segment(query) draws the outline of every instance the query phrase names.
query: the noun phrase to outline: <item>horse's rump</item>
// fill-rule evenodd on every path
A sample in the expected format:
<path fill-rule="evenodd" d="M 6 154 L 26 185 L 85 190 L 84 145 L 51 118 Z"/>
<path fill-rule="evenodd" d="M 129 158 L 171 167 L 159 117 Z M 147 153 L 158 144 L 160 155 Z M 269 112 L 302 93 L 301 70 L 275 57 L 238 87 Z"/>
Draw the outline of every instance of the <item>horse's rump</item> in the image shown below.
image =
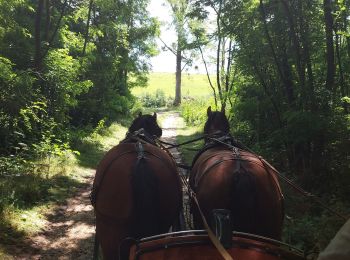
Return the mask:
<path fill-rule="evenodd" d="M 212 210 L 217 208 L 230 209 L 233 221 L 233 229 L 237 231 L 247 232 L 275 238 L 280 238 L 283 219 L 283 196 L 277 179 L 271 170 L 267 168 L 257 156 L 248 152 L 241 150 L 234 151 L 221 146 L 205 150 L 194 163 L 190 178 L 190 184 L 196 193 L 199 202 L 205 216 L 209 219 Z M 195 218 L 198 218 L 198 213 L 195 212 Z"/>
<path fill-rule="evenodd" d="M 135 143 L 122 143 L 109 151 L 101 161 L 97 169 L 93 187 L 93 191 L 95 202 L 95 211 L 105 216 L 120 220 L 127 219 L 131 216 L 134 204 L 133 201 L 132 176 L 136 164 L 138 155 L 135 147 Z M 151 144 L 146 143 L 142 144 L 147 165 L 157 180 L 158 185 L 157 189 L 159 196 L 159 213 L 168 216 L 179 210 L 181 203 L 181 186 L 179 177 L 174 163 L 172 159 L 166 152 Z"/>

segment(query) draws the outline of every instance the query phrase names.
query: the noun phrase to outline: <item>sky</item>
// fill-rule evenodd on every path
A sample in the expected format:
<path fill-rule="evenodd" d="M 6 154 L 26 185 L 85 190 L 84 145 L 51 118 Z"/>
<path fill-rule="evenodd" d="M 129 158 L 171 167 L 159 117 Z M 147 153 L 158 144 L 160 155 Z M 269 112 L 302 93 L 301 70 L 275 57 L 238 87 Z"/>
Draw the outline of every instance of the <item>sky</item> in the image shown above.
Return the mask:
<path fill-rule="evenodd" d="M 162 23 L 170 23 L 171 21 L 170 11 L 169 9 L 163 0 L 151 0 L 148 10 L 151 16 L 156 17 L 162 22 L 161 29 L 161 37 L 169 45 L 176 40 L 175 33 L 173 29 L 167 29 L 168 26 Z M 175 72 L 175 65 L 176 59 L 174 54 L 169 51 L 162 51 L 160 46 L 163 46 L 162 42 L 157 38 L 158 48 L 160 52 L 158 56 L 151 58 L 152 70 L 155 72 Z"/>
<path fill-rule="evenodd" d="M 157 17 L 161 22 L 161 39 L 169 46 L 176 41 L 176 35 L 174 29 L 170 26 L 169 26 L 172 20 L 170 8 L 168 4 L 165 0 L 151 0 L 148 10 L 152 17 Z M 152 70 L 154 72 L 176 72 L 176 57 L 170 50 L 164 51 L 160 48 L 165 45 L 157 38 L 158 48 L 160 52 L 158 56 L 151 58 Z M 187 69 L 189 73 L 205 73 L 205 68 L 201 61 L 194 61 L 192 67 Z M 193 68 L 197 65 L 198 69 Z"/>

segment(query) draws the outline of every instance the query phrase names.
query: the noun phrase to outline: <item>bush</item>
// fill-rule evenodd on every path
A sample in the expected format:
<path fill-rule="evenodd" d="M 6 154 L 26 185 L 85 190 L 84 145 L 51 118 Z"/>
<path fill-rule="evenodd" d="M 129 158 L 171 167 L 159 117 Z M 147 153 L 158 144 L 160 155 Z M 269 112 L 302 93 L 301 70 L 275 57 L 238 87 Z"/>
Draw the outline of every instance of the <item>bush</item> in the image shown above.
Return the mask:
<path fill-rule="evenodd" d="M 199 100 L 193 100 L 185 101 L 182 103 L 180 108 L 182 117 L 183 117 L 187 124 L 192 125 L 198 126 L 204 124 L 207 118 L 207 109 L 209 105 L 212 105 L 207 100 L 201 99 Z"/>
<path fill-rule="evenodd" d="M 168 105 L 169 104 L 168 99 L 169 101 L 169 98 L 167 99 L 164 92 L 160 89 L 157 89 L 155 94 L 146 93 L 141 96 L 140 99 L 144 107 L 163 107 Z"/>

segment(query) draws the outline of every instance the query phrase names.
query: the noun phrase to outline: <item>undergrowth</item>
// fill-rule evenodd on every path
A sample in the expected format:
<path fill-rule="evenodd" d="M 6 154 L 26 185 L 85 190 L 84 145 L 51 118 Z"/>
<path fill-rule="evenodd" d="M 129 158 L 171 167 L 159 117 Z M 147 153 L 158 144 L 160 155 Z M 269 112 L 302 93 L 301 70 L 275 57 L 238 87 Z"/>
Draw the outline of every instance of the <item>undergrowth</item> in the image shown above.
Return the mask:
<path fill-rule="evenodd" d="M 74 195 L 77 190 L 83 187 L 89 188 L 94 169 L 101 158 L 109 149 L 119 143 L 124 137 L 127 130 L 125 126 L 130 123 L 130 119 L 125 119 L 118 123 L 114 123 L 108 126 L 102 120 L 93 131 L 85 130 L 71 132 L 71 143 L 54 143 L 44 142 L 30 149 L 36 149 L 30 153 L 24 149 L 18 149 L 16 154 L 0 157 L 0 243 L 6 250 L 6 245 L 19 244 L 21 240 L 38 233 L 47 223 L 46 218 L 53 211 L 57 204 L 63 203 L 66 199 Z M 0 247 L 0 259 L 6 258 L 6 252 L 3 253 Z"/>
<path fill-rule="evenodd" d="M 320 251 L 324 249 L 335 235 L 339 229 L 344 224 L 344 220 L 332 214 L 313 201 L 298 193 L 288 185 L 287 185 L 280 180 L 285 199 L 285 217 L 283 233 L 283 241 L 303 250 L 309 259 L 316 259 Z M 181 113 L 185 120 L 187 125 L 177 132 L 177 142 L 182 143 L 196 138 L 203 134 L 203 127 L 207 117 L 206 112 L 208 104 L 202 100 L 196 100 L 194 101 L 184 102 L 180 108 Z M 348 202 L 341 201 L 339 197 L 330 195 L 329 192 L 325 194 L 314 194 L 324 203 L 338 212 L 348 215 L 350 206 Z M 182 146 L 179 148 L 186 164 L 190 166 L 195 155 L 203 146 L 203 140 Z M 247 132 L 245 128 L 238 125 L 230 130 L 241 137 L 240 132 Z M 261 152 L 247 139 L 243 138 L 242 140 L 246 145 L 251 146 L 259 153 Z M 267 153 L 266 160 L 268 157 L 272 153 Z M 341 184 L 346 186 L 346 182 Z M 331 192 L 336 193 L 336 189 Z"/>

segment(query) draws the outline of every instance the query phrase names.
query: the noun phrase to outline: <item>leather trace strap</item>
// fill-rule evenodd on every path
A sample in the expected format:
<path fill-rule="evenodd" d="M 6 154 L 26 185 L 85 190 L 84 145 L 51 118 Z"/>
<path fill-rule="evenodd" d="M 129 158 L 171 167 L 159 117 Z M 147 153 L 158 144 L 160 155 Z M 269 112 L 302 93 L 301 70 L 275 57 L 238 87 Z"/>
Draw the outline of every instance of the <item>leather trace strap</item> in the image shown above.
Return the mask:
<path fill-rule="evenodd" d="M 203 213 L 201 209 L 195 193 L 189 185 L 185 177 L 181 175 L 180 176 L 181 180 L 183 184 L 186 188 L 189 195 L 193 200 L 195 203 L 196 207 L 197 207 L 203 222 L 206 231 L 207 231 L 209 238 L 222 257 L 226 260 L 233 260 L 232 256 L 231 256 L 223 246 L 219 240 L 215 235 L 209 226 Z"/>
<path fill-rule="evenodd" d="M 337 216 L 345 220 L 345 222 L 348 218 L 336 211 L 329 207 L 319 199 L 313 194 L 309 192 L 307 192 L 300 187 L 295 184 L 283 175 L 270 164 L 264 159 L 260 156 L 259 157 L 259 158 L 263 164 L 271 169 L 277 176 L 283 180 L 294 189 L 306 197 L 310 198 L 317 203 L 322 207 Z"/>
<path fill-rule="evenodd" d="M 300 193 L 304 196 L 310 198 L 315 202 L 328 211 L 346 221 L 349 218 L 345 216 L 336 211 L 329 207 L 316 196 L 313 194 L 302 189 L 302 188 L 295 184 L 277 170 L 270 164 L 261 156 L 258 155 L 251 150 L 244 146 L 244 150 L 246 150 L 253 154 L 263 163 L 264 167 L 269 168 L 275 173 L 275 175 L 287 183 L 287 184 Z M 212 140 L 218 143 L 225 145 L 230 148 L 234 147 L 230 144 L 224 142 L 216 138 L 209 138 Z"/>
<path fill-rule="evenodd" d="M 219 240 L 215 235 L 209 226 L 201 209 L 195 193 L 191 188 L 188 183 L 184 175 L 179 174 L 181 180 L 189 195 L 194 201 L 202 219 L 205 228 L 211 241 L 222 257 L 226 260 L 234 260 L 232 257 L 223 246 Z M 165 143 L 159 141 L 158 144 L 169 153 L 170 153 L 168 150 L 169 148 L 165 148 L 163 144 Z M 175 145 L 171 148 L 178 147 L 178 145 Z M 185 167 L 189 169 L 190 171 L 191 167 Z"/>
<path fill-rule="evenodd" d="M 211 241 L 221 255 L 225 260 L 233 260 L 232 256 L 231 256 L 223 246 L 219 240 L 215 235 L 209 226 L 201 209 L 198 201 L 196 197 L 196 195 L 192 190 L 191 192 L 191 196 L 195 203 L 197 207 L 203 222 L 205 228 Z"/>

